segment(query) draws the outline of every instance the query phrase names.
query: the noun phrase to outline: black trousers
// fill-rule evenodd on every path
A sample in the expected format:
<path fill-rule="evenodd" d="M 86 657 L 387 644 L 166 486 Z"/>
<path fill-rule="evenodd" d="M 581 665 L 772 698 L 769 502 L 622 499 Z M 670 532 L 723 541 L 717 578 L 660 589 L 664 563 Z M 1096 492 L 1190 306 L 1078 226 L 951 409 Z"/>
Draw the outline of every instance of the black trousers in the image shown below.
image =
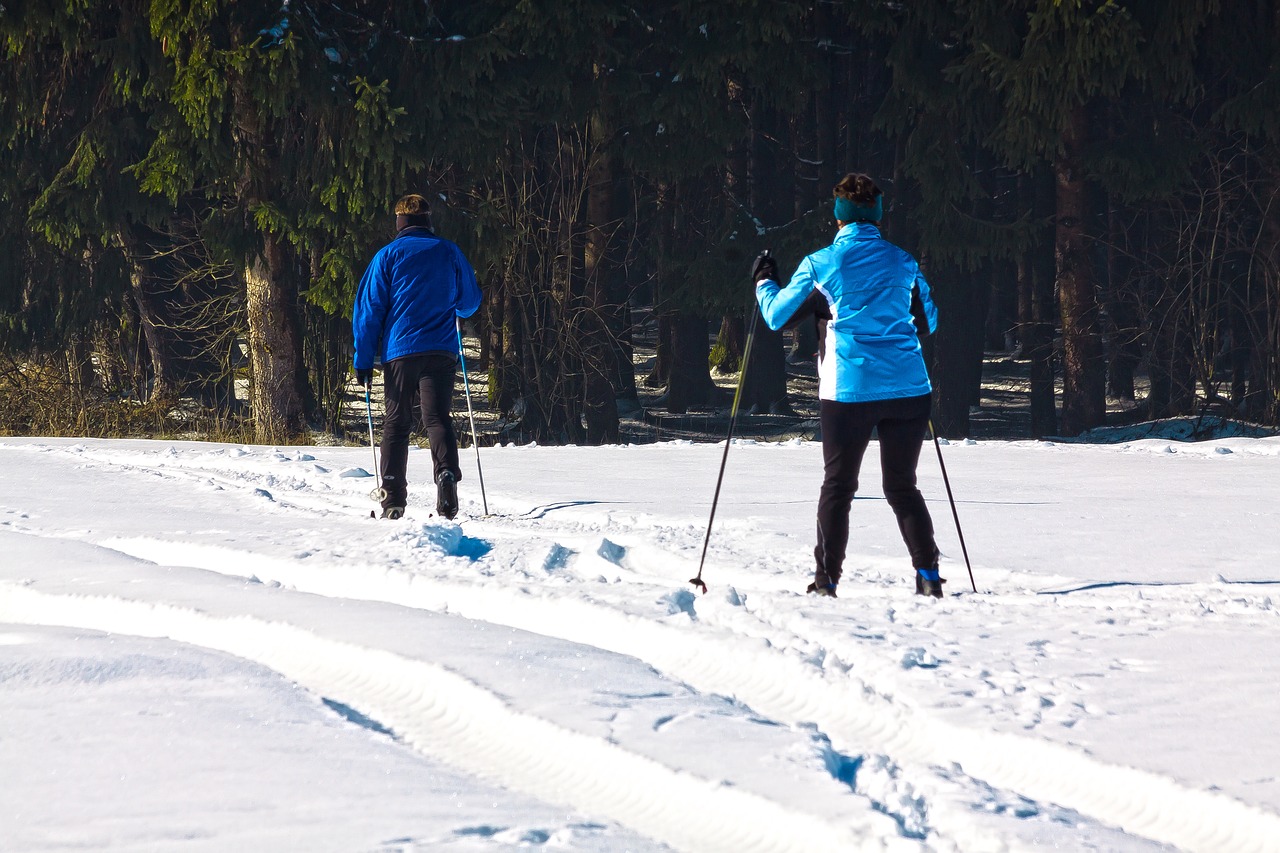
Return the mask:
<path fill-rule="evenodd" d="M 461 480 L 457 440 L 451 417 L 451 407 L 458 358 L 450 352 L 427 352 L 393 360 L 384 365 L 385 412 L 381 448 L 381 468 L 382 486 L 388 494 L 382 506 L 405 506 L 407 498 L 406 475 L 409 437 L 412 429 L 414 396 L 419 398 L 421 421 L 429 440 L 433 464 L 432 483 L 445 470 L 452 471 L 457 480 Z"/>
<path fill-rule="evenodd" d="M 840 582 L 849 536 L 849 512 L 858 484 L 859 468 L 874 429 L 878 432 L 884 493 L 895 515 L 915 568 L 935 567 L 938 555 L 932 521 L 924 500 L 916 486 L 916 469 L 930 414 L 931 395 L 860 403 L 820 402 L 824 465 L 824 478 L 818 506 L 815 584 L 822 586 Z"/>

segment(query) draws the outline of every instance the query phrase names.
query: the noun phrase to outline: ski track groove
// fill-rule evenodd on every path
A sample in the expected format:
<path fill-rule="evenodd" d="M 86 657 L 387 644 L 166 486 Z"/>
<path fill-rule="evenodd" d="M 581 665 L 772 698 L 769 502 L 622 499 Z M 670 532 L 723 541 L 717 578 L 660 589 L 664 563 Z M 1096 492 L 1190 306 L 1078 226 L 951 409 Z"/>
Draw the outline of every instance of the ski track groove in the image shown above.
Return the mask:
<path fill-rule="evenodd" d="M 0 620 L 18 624 L 59 624 L 143 636 L 164 637 L 229 653 L 267 666 L 320 696 L 335 699 L 384 725 L 414 749 L 535 796 L 579 810 L 605 815 L 650 837 L 681 849 L 703 851 L 922 850 L 920 842 L 885 834 L 882 815 L 870 814 L 863 825 L 833 826 L 813 815 L 795 812 L 769 799 L 668 767 L 602 739 L 574 732 L 507 706 L 498 696 L 437 665 L 325 638 L 291 625 L 243 616 L 219 618 L 186 608 L 95 596 L 47 594 L 5 582 L 6 595 L 0 597 Z"/>
<path fill-rule="evenodd" d="M 288 561 L 227 551 L 207 547 L 197 567 L 233 574 L 228 565 L 243 565 L 252 556 L 258 576 L 304 592 L 339 598 L 355 597 L 465 616 L 636 657 L 700 691 L 733 697 L 766 716 L 789 725 L 815 724 L 839 746 L 864 751 L 870 747 L 905 762 L 933 766 L 959 765 L 968 776 L 1037 801 L 1054 803 L 1136 835 L 1192 851 L 1276 851 L 1280 818 L 1217 793 L 1190 789 L 1157 774 L 1098 761 L 1065 746 L 1022 736 L 961 728 L 899 703 L 843 671 L 819 670 L 798 655 L 775 649 L 767 640 L 708 630 L 697 622 L 678 628 L 575 598 L 556 598 L 552 592 L 461 585 L 394 570 L 349 571 L 337 566 L 299 566 Z M 962 823 L 950 827 L 934 821 L 930 841 L 950 839 L 960 844 L 969 831 Z M 145 560 L 158 556 L 145 542 L 113 540 L 109 546 Z M 689 627 L 699 632 L 696 644 L 690 642 Z"/>
<path fill-rule="evenodd" d="M 1151 772 L 1106 764 L 1070 748 L 1034 738 L 963 728 L 931 719 L 852 677 L 815 676 L 813 666 L 772 648 L 766 640 L 750 640 L 751 676 L 743 679 L 743 635 L 712 636 L 696 622 L 698 653 L 678 651 L 690 645 L 687 626 L 679 629 L 582 600 L 557 599 L 558 590 L 544 588 L 536 595 L 523 590 L 480 589 L 435 580 L 392 567 L 360 567 L 357 583 L 342 583 L 337 567 L 314 565 L 304 567 L 258 554 L 238 554 L 256 565 L 260 579 L 331 597 L 352 597 L 351 588 L 362 588 L 361 598 L 451 613 L 631 655 L 701 691 L 733 696 L 763 714 L 791 724 L 815 722 L 838 744 L 866 746 L 868 741 L 897 758 L 936 766 L 959 765 L 968 776 L 1026 797 L 1064 806 L 1131 833 L 1194 851 L 1280 851 L 1280 817 L 1214 792 L 1195 790 Z M 293 506 L 321 515 L 345 514 L 329 502 L 346 503 L 355 496 L 337 489 L 305 505 L 277 501 L 277 507 Z M 502 521 L 551 547 L 561 544 L 546 525 L 512 516 Z M 166 466 L 162 472 L 192 479 L 212 479 L 218 469 Z M 157 468 L 80 456 L 104 465 L 155 475 Z M 259 488 L 250 478 L 231 476 L 217 479 L 238 491 Z M 618 571 L 671 589 L 671 578 L 650 576 L 618 565 Z M 565 528 L 580 537 L 586 532 L 604 534 L 605 526 L 579 523 Z M 244 573 L 203 560 L 186 564 L 237 576 Z M 213 645 L 285 672 L 248 648 L 239 652 Z M 400 732 L 395 719 L 374 713 L 368 715 Z M 494 539 L 518 540 L 511 530 L 494 529 Z M 779 684 L 803 684 L 805 689 L 787 693 Z M 148 558 L 119 542 L 110 547 Z M 643 806 L 630 807 L 634 818 L 647 816 Z M 632 826 L 651 837 L 668 840 L 663 834 Z M 721 827 L 713 836 L 724 839 L 733 827 Z M 945 841 L 932 833 L 946 827 L 930 827 L 930 841 Z M 597 552 L 573 548 L 579 557 Z M 370 677 L 366 691 L 382 683 Z M 344 682 L 343 687 L 356 693 L 356 684 Z M 477 518 L 477 527 L 495 526 Z M 795 634 L 795 627 L 773 626 Z M 700 611 L 698 618 L 717 626 Z M 355 698 L 349 705 L 364 712 Z M 762 799 L 772 811 L 780 806 Z M 772 849 L 739 846 L 725 849 Z"/>

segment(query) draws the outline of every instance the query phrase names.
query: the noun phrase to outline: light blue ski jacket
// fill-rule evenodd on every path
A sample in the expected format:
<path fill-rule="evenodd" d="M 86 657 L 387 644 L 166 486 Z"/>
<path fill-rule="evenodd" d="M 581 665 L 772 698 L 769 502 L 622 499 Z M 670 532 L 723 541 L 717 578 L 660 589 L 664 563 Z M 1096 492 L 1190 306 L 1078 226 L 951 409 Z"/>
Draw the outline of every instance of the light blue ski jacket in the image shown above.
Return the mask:
<path fill-rule="evenodd" d="M 827 301 L 833 319 L 827 322 L 825 343 L 818 367 L 820 399 L 842 402 L 860 402 L 911 397 L 932 392 L 913 313 L 913 296 L 930 334 L 937 329 L 937 314 L 928 286 L 914 257 L 882 238 L 877 227 L 866 223 L 849 223 L 839 230 L 832 245 L 803 258 L 786 288 L 771 280 L 760 281 L 756 293 L 763 316 L 771 329 L 780 329 L 797 311 L 816 288 Z"/>
<path fill-rule="evenodd" d="M 472 268 L 462 252 L 454 243 L 436 236 L 427 228 L 415 226 L 404 229 L 394 240 L 378 252 L 368 266 L 359 285 L 353 309 L 354 365 L 356 369 L 371 369 L 378 354 L 384 362 L 426 352 L 458 352 L 456 317 L 469 317 L 479 308 L 481 293 Z"/>

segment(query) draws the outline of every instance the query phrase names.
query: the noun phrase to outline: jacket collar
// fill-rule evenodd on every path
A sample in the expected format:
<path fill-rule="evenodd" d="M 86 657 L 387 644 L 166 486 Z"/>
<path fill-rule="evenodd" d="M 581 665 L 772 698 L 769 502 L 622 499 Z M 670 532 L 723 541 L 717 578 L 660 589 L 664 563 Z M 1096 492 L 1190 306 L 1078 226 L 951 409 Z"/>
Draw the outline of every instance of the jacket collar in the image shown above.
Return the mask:
<path fill-rule="evenodd" d="M 428 228 L 424 226 L 413 225 L 400 230 L 396 235 L 396 239 L 407 236 L 435 237 L 434 233 Z"/>
<path fill-rule="evenodd" d="M 837 233 L 833 243 L 854 239 L 878 239 L 881 235 L 876 225 L 865 222 L 851 222 L 842 227 Z"/>

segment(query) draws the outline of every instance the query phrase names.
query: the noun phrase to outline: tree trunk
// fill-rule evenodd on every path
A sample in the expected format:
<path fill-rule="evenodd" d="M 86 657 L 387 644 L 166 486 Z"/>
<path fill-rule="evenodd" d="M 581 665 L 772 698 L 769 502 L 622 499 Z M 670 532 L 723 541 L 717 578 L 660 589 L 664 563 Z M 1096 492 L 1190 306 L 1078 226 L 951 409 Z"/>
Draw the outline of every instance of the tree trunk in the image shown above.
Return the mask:
<path fill-rule="evenodd" d="M 743 320 L 739 317 L 727 314 L 723 318 L 716 342 L 712 351 L 710 363 L 713 370 L 717 373 L 723 375 L 734 373 L 741 369 L 745 333 Z"/>
<path fill-rule="evenodd" d="M 992 263 L 991 289 L 984 338 L 984 349 L 992 351 L 1008 351 L 1014 349 L 1012 342 L 1015 336 L 1017 305 L 1017 277 L 1013 266 L 1003 261 Z"/>
<path fill-rule="evenodd" d="M 1135 400 L 1134 373 L 1141 360 L 1139 316 L 1135 287 L 1135 257 L 1130 236 L 1120 222 L 1119 212 L 1113 204 L 1109 204 L 1108 225 L 1110 236 L 1107 249 L 1107 279 L 1104 291 L 1104 302 L 1106 310 L 1106 335 L 1109 353 L 1108 386 L 1113 397 L 1128 401 Z"/>
<path fill-rule="evenodd" d="M 131 286 L 151 367 L 150 373 L 152 378 L 149 399 L 153 401 L 165 400 L 174 401 L 178 396 L 178 387 L 175 377 L 176 369 L 173 363 L 170 347 L 166 345 L 164 327 L 159 299 L 149 291 L 145 275 L 136 267 L 130 267 Z"/>
<path fill-rule="evenodd" d="M 84 398 L 94 387 L 96 378 L 93 363 L 93 351 L 90 336 L 87 332 L 79 332 L 72 337 L 66 350 L 68 377 L 71 388 L 83 405 Z"/>
<path fill-rule="evenodd" d="M 1158 284 L 1163 290 L 1150 317 L 1152 327 L 1149 360 L 1150 394 L 1148 400 L 1148 416 L 1155 419 L 1192 414 L 1195 408 L 1194 377 L 1190 325 L 1187 308 L 1183 298 L 1165 282 Z"/>
<path fill-rule="evenodd" d="M 285 443 L 300 433 L 305 427 L 303 397 L 298 384 L 303 375 L 300 355 L 301 343 L 298 331 L 297 293 L 293 278 L 285 265 L 285 252 L 274 237 L 264 234 L 262 251 L 252 254 L 245 268 L 246 302 L 249 326 L 249 354 L 252 378 L 250 396 L 256 441 L 268 444 Z"/>
<path fill-rule="evenodd" d="M 793 141 L 792 158 L 795 178 L 791 219 L 798 219 L 813 208 L 819 197 L 821 157 L 816 136 L 816 93 L 809 92 L 805 112 L 791 118 L 790 124 Z"/>
<path fill-rule="evenodd" d="M 612 151 L 611 129 L 607 126 L 604 102 L 591 118 L 591 145 L 588 153 L 587 220 L 583 251 L 584 255 L 583 272 L 586 290 L 586 309 L 582 324 L 584 389 L 583 413 L 586 429 L 586 443 L 590 445 L 617 444 L 620 438 L 617 397 L 612 378 L 616 374 L 615 349 L 607 319 L 611 311 L 609 283 L 613 275 L 613 235 L 617 225 L 613 216 L 616 173 Z"/>
<path fill-rule="evenodd" d="M 251 377 L 250 406 L 258 443 L 284 443 L 304 429 L 307 395 L 303 393 L 307 380 L 303 359 L 298 305 L 297 274 L 288 267 L 288 254 L 278 234 L 254 226 L 254 213 L 272 197 L 273 166 L 278 157 L 277 128 L 271 128 L 263 118 L 261 101 L 249 89 L 244 75 L 233 73 L 230 80 L 231 104 L 230 126 L 238 161 L 236 196 L 248 234 L 260 237 L 262 246 L 249 250 L 243 268 Z M 251 26 L 236 24 L 229 33 L 232 47 L 250 45 L 257 36 Z"/>
<path fill-rule="evenodd" d="M 639 399 L 635 366 L 632 310 L 627 296 L 623 277 L 619 274 L 616 279 L 619 288 L 615 292 L 615 311 L 610 321 L 611 336 L 614 346 L 615 382 L 616 396 L 620 406 L 620 415 L 634 416 L 642 411 Z"/>
<path fill-rule="evenodd" d="M 794 416 L 795 412 L 789 404 L 787 394 L 787 377 L 785 365 L 785 349 L 783 332 L 771 330 L 761 317 L 757 316 L 754 340 L 743 380 L 740 409 L 752 414 L 773 414 Z M 753 305 L 749 310 L 759 313 L 759 308 Z"/>
<path fill-rule="evenodd" d="M 663 313 L 657 319 L 657 327 L 655 347 L 655 359 L 649 374 L 644 381 L 646 387 L 657 388 L 666 386 L 670 379 L 674 357 L 673 334 L 675 322 L 675 315 L 671 313 Z"/>
<path fill-rule="evenodd" d="M 705 317 L 686 311 L 680 311 L 674 318 L 672 333 L 672 346 L 673 354 L 667 392 L 667 410 L 674 414 L 685 414 L 691 407 L 711 405 L 715 400 L 716 387 L 710 377 L 708 361 L 708 323 Z"/>
<path fill-rule="evenodd" d="M 611 244 L 614 261 L 610 266 L 610 274 L 606 279 L 609 307 L 606 318 L 614 351 L 613 360 L 615 371 L 613 379 L 616 397 L 619 402 L 621 416 L 641 414 L 634 360 L 634 344 L 632 302 L 635 287 L 630 278 L 630 265 L 624 263 L 627 252 L 623 229 L 628 223 L 634 224 L 634 211 L 631 210 L 625 171 L 621 169 L 615 156 L 615 177 L 614 190 L 611 194 L 613 201 L 612 221 L 614 225 Z"/>
<path fill-rule="evenodd" d="M 797 178 L 797 159 L 788 148 L 779 148 L 774 138 L 791 129 L 757 95 L 752 110 L 752 144 L 750 150 L 750 194 L 753 213 L 767 226 L 783 225 L 794 216 Z M 786 352 L 782 333 L 772 331 L 762 320 L 758 320 L 749 364 L 745 365 L 741 408 L 754 413 L 773 413 L 794 415 L 787 398 Z M 787 161 L 779 168 L 779 152 L 788 152 Z M 748 310 L 759 313 L 754 303 Z"/>
<path fill-rule="evenodd" d="M 513 286 L 508 274 L 498 279 L 499 289 L 493 295 L 491 301 L 494 313 L 491 323 L 493 338 L 493 364 L 490 371 L 490 403 L 505 419 L 517 414 L 515 408 L 522 395 L 520 359 L 523 352 L 521 315 Z"/>
<path fill-rule="evenodd" d="M 816 80 L 814 119 L 818 159 L 816 170 L 817 181 L 815 202 L 820 203 L 829 198 L 831 190 L 842 173 L 837 160 L 837 144 L 839 125 L 839 111 L 837 107 L 836 90 L 838 75 L 838 58 L 832 46 L 839 43 L 840 33 L 830 3 L 815 3 L 813 13 L 820 50 Z M 821 42 L 824 38 L 828 46 L 823 50 Z"/>
<path fill-rule="evenodd" d="M 934 422 L 939 434 L 949 437 L 963 437 L 969 434 L 969 411 L 974 398 L 975 375 L 980 386 L 985 309 L 989 287 L 985 279 L 967 271 L 948 269 L 938 276 L 932 289 L 940 320 L 938 332 L 934 337 L 934 353 L 932 377 L 936 406 Z"/>
<path fill-rule="evenodd" d="M 1261 256 L 1267 261 L 1268 273 L 1254 272 L 1258 294 L 1253 298 L 1256 336 L 1252 343 L 1252 353 L 1249 371 L 1248 391 L 1245 397 L 1246 411 L 1270 424 L 1280 425 L 1280 273 L 1280 218 L 1274 215 L 1266 220 L 1264 246 Z M 1276 25 L 1274 32 L 1280 34 L 1280 6 L 1275 11 Z M 1280 176 L 1272 175 L 1272 187 L 1280 186 Z"/>
<path fill-rule="evenodd" d="M 128 267 L 131 290 L 151 366 L 151 387 L 149 399 L 176 401 L 179 395 L 178 371 L 169 329 L 171 325 L 168 319 L 163 296 L 159 293 L 156 280 L 140 252 L 139 241 L 131 234 L 120 232 L 117 237 Z"/>
<path fill-rule="evenodd" d="M 486 282 L 485 297 L 481 310 L 486 316 L 484 327 L 484 350 L 487 354 L 487 365 L 484 369 L 488 372 L 489 405 L 499 411 L 499 366 L 504 356 L 504 308 L 503 275 L 495 274 Z"/>
<path fill-rule="evenodd" d="M 784 224 L 793 212 L 792 194 L 794 183 L 794 169 L 779 169 L 779 149 L 773 137 L 780 128 L 773 111 L 764 104 L 762 96 L 753 98 L 751 110 L 751 143 L 749 153 L 749 202 L 752 215 L 767 226 Z"/>
<path fill-rule="evenodd" d="M 314 390 L 314 398 L 309 400 L 304 397 L 304 410 L 308 419 L 323 424 L 324 430 L 339 435 L 346 387 L 351 375 L 347 348 L 350 341 L 350 323 L 339 315 L 331 314 L 314 305 L 301 305 L 301 325 L 305 332 L 301 338 L 303 342 L 303 360 L 309 380 L 306 387 Z"/>
<path fill-rule="evenodd" d="M 1055 263 L 1052 248 L 1052 232 L 1048 231 L 1038 245 L 1021 254 L 1017 260 L 1019 329 L 1021 355 L 1029 361 L 1029 402 L 1032 436 L 1038 438 L 1058 434 L 1053 361 Z M 1052 175 L 1045 169 L 1040 176 L 1023 175 L 1018 178 L 1018 189 L 1023 209 L 1031 210 L 1035 219 L 1045 219 L 1055 205 Z"/>
<path fill-rule="evenodd" d="M 816 320 L 806 319 L 792 329 L 792 347 L 786 359 L 791 363 L 814 362 L 819 345 L 818 336 L 818 326 Z"/>
<path fill-rule="evenodd" d="M 1063 136 L 1063 151 L 1054 163 L 1057 192 L 1055 251 L 1063 340 L 1063 434 L 1071 436 L 1104 424 L 1106 419 L 1105 364 L 1099 327 L 1098 303 L 1086 232 L 1087 187 L 1080 161 L 1087 139 L 1087 119 L 1084 106 L 1073 109 Z"/>

